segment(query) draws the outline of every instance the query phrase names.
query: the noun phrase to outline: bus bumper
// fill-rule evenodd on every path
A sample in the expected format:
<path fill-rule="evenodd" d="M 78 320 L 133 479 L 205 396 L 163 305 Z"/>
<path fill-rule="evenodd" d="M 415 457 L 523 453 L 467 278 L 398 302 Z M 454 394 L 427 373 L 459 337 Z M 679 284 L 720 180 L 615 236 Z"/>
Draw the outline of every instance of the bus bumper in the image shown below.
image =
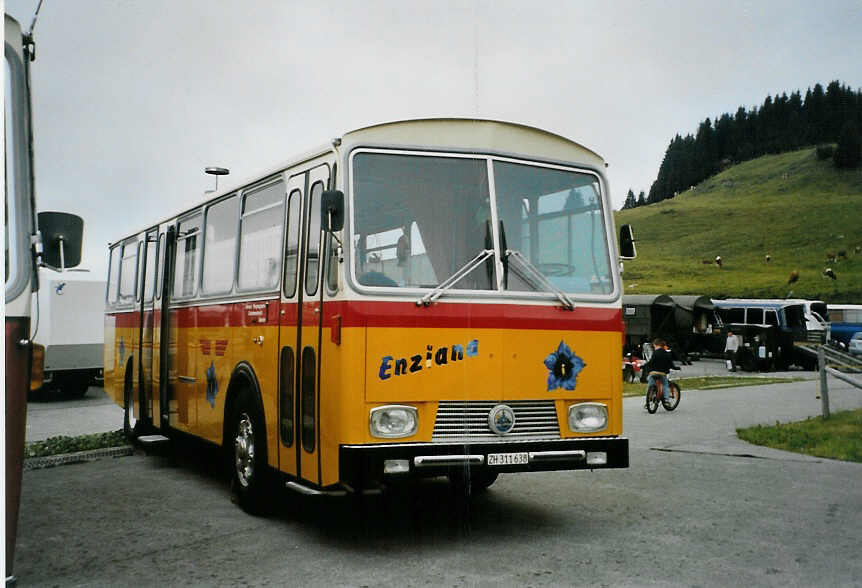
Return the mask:
<path fill-rule="evenodd" d="M 341 445 L 340 450 L 340 481 L 352 488 L 361 489 L 406 479 L 447 475 L 468 468 L 475 472 L 504 473 L 542 471 L 617 468 L 628 468 L 628 438 L 616 437 L 594 437 L 556 440 L 501 442 L 485 441 L 465 443 L 412 443 L 357 445 Z"/>

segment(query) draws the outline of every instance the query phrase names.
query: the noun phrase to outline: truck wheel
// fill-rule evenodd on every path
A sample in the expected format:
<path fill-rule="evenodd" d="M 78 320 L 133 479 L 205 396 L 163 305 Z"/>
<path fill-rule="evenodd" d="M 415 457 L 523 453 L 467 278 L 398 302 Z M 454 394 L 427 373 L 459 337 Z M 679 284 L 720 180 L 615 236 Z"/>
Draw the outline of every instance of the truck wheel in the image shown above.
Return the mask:
<path fill-rule="evenodd" d="M 88 374 L 81 375 L 67 376 L 60 384 L 61 390 L 66 397 L 72 399 L 81 399 L 86 395 L 92 379 Z"/>

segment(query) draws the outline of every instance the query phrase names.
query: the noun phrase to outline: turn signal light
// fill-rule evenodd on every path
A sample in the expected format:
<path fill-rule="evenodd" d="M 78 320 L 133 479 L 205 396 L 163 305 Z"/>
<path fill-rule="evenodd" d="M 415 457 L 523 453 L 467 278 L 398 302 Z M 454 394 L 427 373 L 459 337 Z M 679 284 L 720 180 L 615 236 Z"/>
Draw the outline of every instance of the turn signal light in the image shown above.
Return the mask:
<path fill-rule="evenodd" d="M 32 344 L 32 357 L 30 383 L 30 390 L 33 391 L 39 390 L 43 385 L 44 373 L 45 347 L 40 344 Z"/>

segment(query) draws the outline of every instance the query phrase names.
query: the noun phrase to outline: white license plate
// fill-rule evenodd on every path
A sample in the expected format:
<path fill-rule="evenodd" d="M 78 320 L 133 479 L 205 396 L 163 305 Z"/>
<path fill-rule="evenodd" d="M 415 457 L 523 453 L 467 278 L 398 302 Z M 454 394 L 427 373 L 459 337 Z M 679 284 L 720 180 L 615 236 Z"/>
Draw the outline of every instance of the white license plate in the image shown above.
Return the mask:
<path fill-rule="evenodd" d="M 514 465 L 529 464 L 528 452 L 521 452 L 519 453 L 500 453 L 488 454 L 487 459 L 487 464 L 491 466 Z"/>

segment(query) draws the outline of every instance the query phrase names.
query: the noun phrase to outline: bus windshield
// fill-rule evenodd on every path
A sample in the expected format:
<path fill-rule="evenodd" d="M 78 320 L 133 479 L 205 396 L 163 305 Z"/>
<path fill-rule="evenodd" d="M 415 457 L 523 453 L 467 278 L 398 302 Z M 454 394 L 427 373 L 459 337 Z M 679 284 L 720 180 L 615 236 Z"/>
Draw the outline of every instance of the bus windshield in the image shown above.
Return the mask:
<path fill-rule="evenodd" d="M 449 287 L 457 290 L 498 290 L 523 292 L 559 290 L 577 294 L 611 294 L 611 269 L 598 175 L 559 167 L 473 156 L 387 153 L 363 151 L 352 157 L 353 243 L 356 280 L 363 286 L 414 288 L 435 288 L 487 251 L 493 253 Z M 503 273 L 498 277 L 496 260 L 502 260 Z M 489 159 L 492 163 L 493 182 L 489 182 Z"/>

